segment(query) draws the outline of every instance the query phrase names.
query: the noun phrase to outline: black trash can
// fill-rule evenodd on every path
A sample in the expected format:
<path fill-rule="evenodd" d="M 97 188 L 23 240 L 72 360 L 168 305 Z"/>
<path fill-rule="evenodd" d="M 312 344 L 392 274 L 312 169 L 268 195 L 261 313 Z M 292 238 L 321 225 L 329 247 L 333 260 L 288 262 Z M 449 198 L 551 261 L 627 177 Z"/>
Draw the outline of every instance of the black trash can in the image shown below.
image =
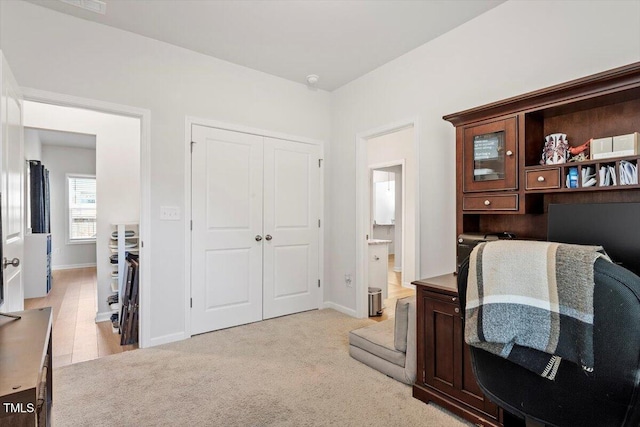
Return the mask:
<path fill-rule="evenodd" d="M 369 317 L 377 316 L 381 316 L 383 314 L 382 303 L 382 290 L 379 288 L 369 287 L 368 290 Z"/>

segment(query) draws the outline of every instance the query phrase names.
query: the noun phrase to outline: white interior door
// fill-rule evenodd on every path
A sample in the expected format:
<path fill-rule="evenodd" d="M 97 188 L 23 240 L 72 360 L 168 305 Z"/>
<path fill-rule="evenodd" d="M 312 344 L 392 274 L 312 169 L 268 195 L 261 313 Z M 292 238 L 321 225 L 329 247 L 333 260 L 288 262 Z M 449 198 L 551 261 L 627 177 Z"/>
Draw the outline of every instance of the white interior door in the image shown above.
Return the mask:
<path fill-rule="evenodd" d="M 24 295 L 21 263 L 23 259 L 23 210 L 24 200 L 23 195 L 24 157 L 23 150 L 22 103 L 19 88 L 11 72 L 4 56 L 3 54 L 0 72 L 2 76 L 1 83 L 2 104 L 0 108 L 2 127 L 1 141 L 2 169 L 1 201 L 3 257 L 15 263 L 7 266 L 3 271 L 4 303 L 0 306 L 0 310 L 6 312 L 23 310 L 24 304 Z"/>
<path fill-rule="evenodd" d="M 319 286 L 319 150 L 318 146 L 270 138 L 265 138 L 264 161 L 264 231 L 265 235 L 264 254 L 263 315 L 265 319 L 303 311 L 318 308 Z"/>
<path fill-rule="evenodd" d="M 261 320 L 262 316 L 262 249 L 263 169 L 263 137 L 194 125 L 192 131 L 192 216 L 193 223 L 192 240 L 192 334 L 196 334 Z"/>

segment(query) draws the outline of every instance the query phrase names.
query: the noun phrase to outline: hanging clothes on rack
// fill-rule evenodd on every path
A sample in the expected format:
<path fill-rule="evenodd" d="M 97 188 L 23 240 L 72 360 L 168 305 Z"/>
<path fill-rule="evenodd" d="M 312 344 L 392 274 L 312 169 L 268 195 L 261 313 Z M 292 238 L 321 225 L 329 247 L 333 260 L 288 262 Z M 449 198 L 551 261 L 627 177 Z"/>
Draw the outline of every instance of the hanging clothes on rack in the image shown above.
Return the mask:
<path fill-rule="evenodd" d="M 29 172 L 29 196 L 31 228 L 33 233 L 50 233 L 50 210 L 49 177 L 49 172 L 40 161 L 34 160 L 28 160 Z"/>

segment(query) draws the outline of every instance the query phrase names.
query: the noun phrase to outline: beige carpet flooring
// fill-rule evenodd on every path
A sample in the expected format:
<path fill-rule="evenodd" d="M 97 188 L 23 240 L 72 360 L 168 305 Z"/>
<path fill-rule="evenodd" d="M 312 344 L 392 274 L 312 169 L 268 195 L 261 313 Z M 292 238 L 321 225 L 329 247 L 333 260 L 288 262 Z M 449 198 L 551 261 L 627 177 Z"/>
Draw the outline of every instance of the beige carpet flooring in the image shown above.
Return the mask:
<path fill-rule="evenodd" d="M 102 426 L 125 425 L 152 426 L 463 426 L 472 425 L 433 404 L 427 405 L 413 398 L 411 387 L 395 381 L 348 356 L 348 331 L 373 322 L 367 319 L 354 319 L 331 309 L 302 313 L 201 335 L 179 342 L 152 348 L 123 353 L 53 369 L 53 422 L 55 426 Z"/>

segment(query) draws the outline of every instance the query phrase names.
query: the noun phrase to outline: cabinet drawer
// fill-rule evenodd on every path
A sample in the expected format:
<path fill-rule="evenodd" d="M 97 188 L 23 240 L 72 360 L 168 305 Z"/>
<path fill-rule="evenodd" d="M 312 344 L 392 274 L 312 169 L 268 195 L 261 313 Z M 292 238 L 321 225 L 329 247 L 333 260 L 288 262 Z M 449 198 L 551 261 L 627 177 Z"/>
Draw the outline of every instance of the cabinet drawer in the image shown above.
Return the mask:
<path fill-rule="evenodd" d="M 424 290 L 421 294 L 422 297 L 430 298 L 444 302 L 459 304 L 459 300 L 458 296 L 453 296 L 440 293 L 425 291 Z"/>
<path fill-rule="evenodd" d="M 508 194 L 506 195 L 485 195 L 463 196 L 463 211 L 518 211 L 518 194 Z"/>
<path fill-rule="evenodd" d="M 552 169 L 530 170 L 526 170 L 526 190 L 545 189 L 555 189 L 560 188 L 560 168 L 556 168 Z"/>

